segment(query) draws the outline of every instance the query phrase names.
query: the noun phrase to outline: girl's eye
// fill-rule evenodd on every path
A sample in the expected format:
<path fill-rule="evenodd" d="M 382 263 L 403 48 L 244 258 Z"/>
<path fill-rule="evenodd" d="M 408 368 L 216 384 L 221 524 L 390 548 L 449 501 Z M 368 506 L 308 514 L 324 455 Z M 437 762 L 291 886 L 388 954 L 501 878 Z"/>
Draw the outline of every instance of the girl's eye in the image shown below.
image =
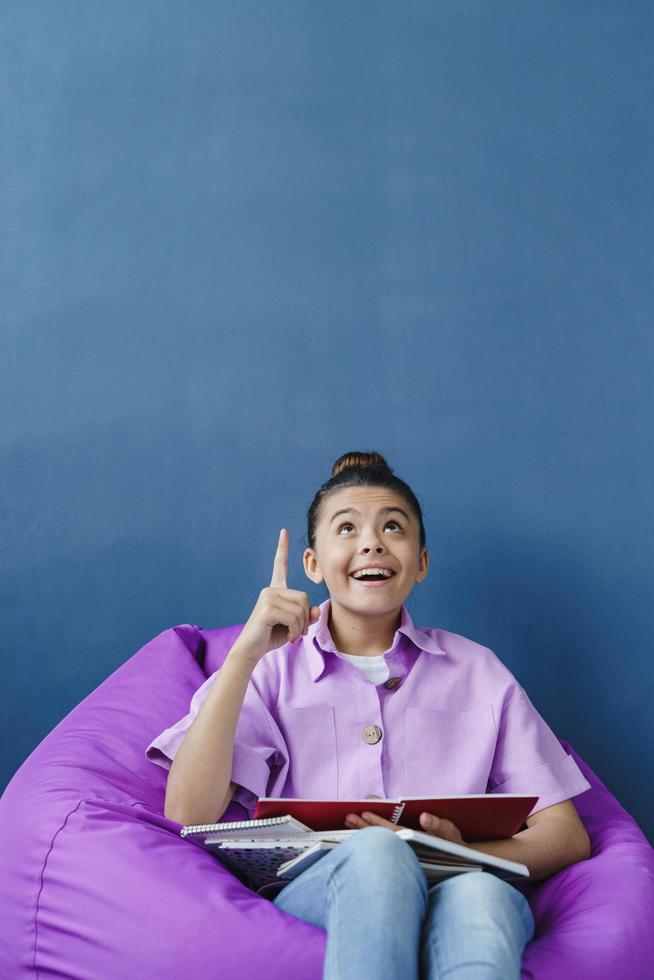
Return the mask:
<path fill-rule="evenodd" d="M 390 525 L 394 525 L 401 530 L 401 526 L 395 521 L 388 521 L 385 526 L 386 528 Z M 340 525 L 338 531 L 340 532 L 345 527 L 352 527 L 354 526 L 348 523 L 343 523 L 345 524 Z"/>

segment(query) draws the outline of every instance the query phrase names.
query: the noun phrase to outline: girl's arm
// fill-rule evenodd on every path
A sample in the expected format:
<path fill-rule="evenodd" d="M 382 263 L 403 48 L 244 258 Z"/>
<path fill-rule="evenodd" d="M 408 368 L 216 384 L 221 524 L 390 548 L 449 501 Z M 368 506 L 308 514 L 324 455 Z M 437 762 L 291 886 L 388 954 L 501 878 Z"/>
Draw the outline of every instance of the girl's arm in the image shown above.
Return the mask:
<path fill-rule="evenodd" d="M 183 740 L 172 763 L 167 780 L 164 812 L 165 818 L 184 824 L 214 823 L 220 820 L 230 802 L 236 784 L 231 781 L 233 746 L 236 728 L 250 678 L 257 661 L 248 655 L 248 648 L 240 645 L 237 639 L 218 673 L 203 704 Z"/>
<path fill-rule="evenodd" d="M 235 785 L 231 780 L 235 733 L 251 675 L 257 663 L 265 654 L 306 633 L 312 622 L 318 619 L 321 609 L 310 606 L 307 593 L 287 588 L 288 547 L 288 531 L 281 528 L 270 585 L 262 589 L 252 612 L 217 675 L 204 702 L 178 749 L 168 775 L 164 811 L 165 818 L 184 824 L 197 824 L 218 822 L 228 807 Z"/>
<path fill-rule="evenodd" d="M 537 881 L 546 879 L 573 864 L 591 857 L 591 844 L 590 839 L 572 801 L 569 799 L 538 811 L 526 819 L 528 828 L 507 839 L 466 844 L 472 848 L 497 856 L 523 863 L 529 868 L 530 880 Z"/>

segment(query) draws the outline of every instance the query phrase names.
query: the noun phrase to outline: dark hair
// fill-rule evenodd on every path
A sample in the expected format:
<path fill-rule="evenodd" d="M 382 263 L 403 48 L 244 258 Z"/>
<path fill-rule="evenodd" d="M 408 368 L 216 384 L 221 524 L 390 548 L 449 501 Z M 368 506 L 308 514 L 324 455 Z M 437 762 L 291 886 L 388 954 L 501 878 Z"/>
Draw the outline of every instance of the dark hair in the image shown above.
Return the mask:
<path fill-rule="evenodd" d="M 374 452 L 354 452 L 346 453 L 339 457 L 333 465 L 331 478 L 323 484 L 317 492 L 307 512 L 308 528 L 308 546 L 315 550 L 316 528 L 323 511 L 325 499 L 346 487 L 384 487 L 395 492 L 402 497 L 413 511 L 418 521 L 420 530 L 420 548 L 425 547 L 425 533 L 420 505 L 415 495 L 409 486 L 393 472 L 382 455 Z"/>

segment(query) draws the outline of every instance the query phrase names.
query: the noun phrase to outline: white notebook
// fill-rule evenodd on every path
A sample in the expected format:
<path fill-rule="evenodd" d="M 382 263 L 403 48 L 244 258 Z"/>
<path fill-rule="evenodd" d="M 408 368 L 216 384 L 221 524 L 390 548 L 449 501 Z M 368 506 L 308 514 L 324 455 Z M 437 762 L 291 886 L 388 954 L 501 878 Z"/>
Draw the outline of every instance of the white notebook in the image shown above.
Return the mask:
<path fill-rule="evenodd" d="M 219 838 L 271 838 L 279 836 L 288 837 L 312 832 L 310 828 L 290 815 L 260 819 L 196 825 L 185 825 L 179 835 L 183 837 L 200 837 L 210 834 L 215 834 Z"/>

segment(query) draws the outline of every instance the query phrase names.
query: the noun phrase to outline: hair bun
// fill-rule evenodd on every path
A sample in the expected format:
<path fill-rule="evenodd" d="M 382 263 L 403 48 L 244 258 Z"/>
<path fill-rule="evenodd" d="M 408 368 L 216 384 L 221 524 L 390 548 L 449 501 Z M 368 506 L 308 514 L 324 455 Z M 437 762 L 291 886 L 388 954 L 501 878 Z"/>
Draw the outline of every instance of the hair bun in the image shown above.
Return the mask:
<path fill-rule="evenodd" d="M 365 452 L 352 452 L 344 454 L 336 460 L 332 468 L 331 478 L 333 478 L 346 470 L 353 468 L 365 469 L 368 468 L 376 468 L 385 470 L 392 474 L 392 470 L 382 455 L 374 451 L 369 453 Z"/>

